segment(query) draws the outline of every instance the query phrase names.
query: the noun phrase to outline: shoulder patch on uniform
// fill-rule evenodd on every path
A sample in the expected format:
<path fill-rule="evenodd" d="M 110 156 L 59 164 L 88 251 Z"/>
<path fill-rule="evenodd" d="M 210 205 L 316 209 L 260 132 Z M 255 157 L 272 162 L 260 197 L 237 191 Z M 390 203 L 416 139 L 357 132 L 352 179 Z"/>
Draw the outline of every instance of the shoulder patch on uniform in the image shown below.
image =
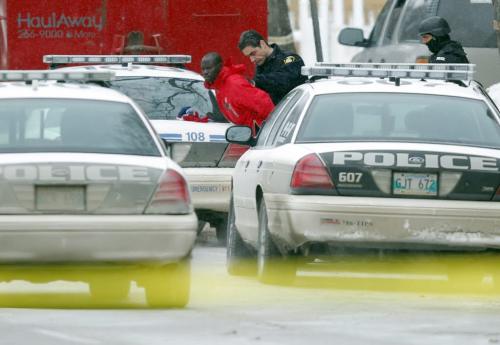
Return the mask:
<path fill-rule="evenodd" d="M 287 57 L 283 60 L 284 64 L 288 64 L 293 62 L 297 60 L 296 59 L 294 56 L 289 56 Z"/>

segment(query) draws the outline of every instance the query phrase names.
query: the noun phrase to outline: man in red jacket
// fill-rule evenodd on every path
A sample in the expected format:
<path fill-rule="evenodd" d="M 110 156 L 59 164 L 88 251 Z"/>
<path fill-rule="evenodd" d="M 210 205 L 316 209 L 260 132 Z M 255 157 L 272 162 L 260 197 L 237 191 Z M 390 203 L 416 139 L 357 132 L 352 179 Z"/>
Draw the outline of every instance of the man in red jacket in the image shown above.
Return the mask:
<path fill-rule="evenodd" d="M 228 64 L 224 65 L 221 57 L 218 53 L 212 52 L 205 55 L 201 61 L 201 66 L 202 74 L 205 80 L 205 88 L 216 90 L 216 98 L 220 109 L 224 116 L 231 122 L 238 125 L 244 125 L 252 128 L 254 134 L 256 134 L 256 126 L 260 127 L 269 114 L 273 110 L 274 105 L 269 95 L 264 91 L 252 85 L 244 76 L 245 69 L 245 65 L 232 65 Z"/>

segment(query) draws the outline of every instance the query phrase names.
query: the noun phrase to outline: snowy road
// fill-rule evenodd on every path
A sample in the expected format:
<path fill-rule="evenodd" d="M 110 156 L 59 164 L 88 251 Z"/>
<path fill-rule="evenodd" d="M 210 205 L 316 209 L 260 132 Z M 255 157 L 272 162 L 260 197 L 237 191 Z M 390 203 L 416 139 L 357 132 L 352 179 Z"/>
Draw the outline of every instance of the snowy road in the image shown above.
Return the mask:
<path fill-rule="evenodd" d="M 42 287 L 31 287 L 22 282 L 0 284 L 1 298 L 10 306 L 25 308 L 0 308 L 0 345 L 19 345 L 24 344 L 49 345 L 115 345 L 214 344 L 277 344 L 281 343 L 302 345 L 306 343 L 327 344 L 489 344 L 500 344 L 500 295 L 469 296 L 407 291 L 376 291 L 339 289 L 307 283 L 311 279 L 306 276 L 301 284 L 290 287 L 265 286 L 250 278 L 230 277 L 225 272 L 225 249 L 218 247 L 197 247 L 194 253 L 191 301 L 185 310 L 150 310 L 145 308 L 142 289 L 134 287 L 125 309 L 97 309 L 81 308 L 88 299 L 86 284 L 55 282 Z M 37 309 L 30 308 L 30 302 L 39 301 Z"/>

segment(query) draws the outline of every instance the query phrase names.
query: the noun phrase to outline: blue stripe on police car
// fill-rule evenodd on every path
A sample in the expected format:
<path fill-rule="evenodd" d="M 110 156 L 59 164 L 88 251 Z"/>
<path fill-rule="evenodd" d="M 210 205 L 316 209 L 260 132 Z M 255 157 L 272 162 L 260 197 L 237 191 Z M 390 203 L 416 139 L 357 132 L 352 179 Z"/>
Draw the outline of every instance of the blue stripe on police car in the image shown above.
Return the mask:
<path fill-rule="evenodd" d="M 212 142 L 226 142 L 225 135 L 209 135 L 209 141 Z"/>
<path fill-rule="evenodd" d="M 170 141 L 182 141 L 182 134 L 176 133 L 164 133 L 159 136 L 163 139 Z"/>

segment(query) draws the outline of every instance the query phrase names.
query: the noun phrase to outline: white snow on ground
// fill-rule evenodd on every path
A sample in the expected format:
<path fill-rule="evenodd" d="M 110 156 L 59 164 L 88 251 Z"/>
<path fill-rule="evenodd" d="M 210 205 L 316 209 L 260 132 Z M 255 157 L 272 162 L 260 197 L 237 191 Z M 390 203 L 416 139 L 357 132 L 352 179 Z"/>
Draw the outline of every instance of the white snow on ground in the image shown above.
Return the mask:
<path fill-rule="evenodd" d="M 86 287 L 76 284 L 68 290 L 65 282 L 52 283 L 53 293 L 47 293 L 47 286 L 36 293 L 47 303 L 53 298 L 54 306 L 69 293 L 73 302 L 60 309 L 5 308 L 0 310 L 1 345 L 35 344 L 40 345 L 68 344 L 111 345 L 219 344 L 278 344 L 301 345 L 310 343 L 323 344 L 454 344 L 494 344 L 500 342 L 500 287 L 495 294 L 474 295 L 460 294 L 438 294 L 426 290 L 424 286 L 433 284 L 432 278 L 426 284 L 425 279 L 440 276 L 434 272 L 423 274 L 411 273 L 414 267 L 408 266 L 409 287 L 424 279 L 423 290 L 394 290 L 404 277 L 384 276 L 380 273 L 378 279 L 386 283 L 381 287 L 370 289 L 371 280 L 377 273 L 355 274 L 345 269 L 343 278 L 360 282 L 357 289 L 346 289 L 337 284 L 339 276 L 330 277 L 327 272 L 299 274 L 295 285 L 288 287 L 263 285 L 251 277 L 230 277 L 225 272 L 225 248 L 212 246 L 196 247 L 193 256 L 193 273 L 191 301 L 185 310 L 150 310 L 144 307 L 143 289 L 134 287 L 126 309 L 78 309 L 88 296 Z M 27 283 L 15 282 L 1 288 L 0 299 L 17 298 L 20 290 Z M 300 272 L 312 272 L 311 268 L 303 267 Z M 326 284 L 318 284 L 316 279 L 326 279 Z M 343 259 L 342 265 L 355 265 Z M 499 271 L 490 273 L 497 280 Z M 441 284 L 444 280 L 438 279 L 433 282 Z"/>

